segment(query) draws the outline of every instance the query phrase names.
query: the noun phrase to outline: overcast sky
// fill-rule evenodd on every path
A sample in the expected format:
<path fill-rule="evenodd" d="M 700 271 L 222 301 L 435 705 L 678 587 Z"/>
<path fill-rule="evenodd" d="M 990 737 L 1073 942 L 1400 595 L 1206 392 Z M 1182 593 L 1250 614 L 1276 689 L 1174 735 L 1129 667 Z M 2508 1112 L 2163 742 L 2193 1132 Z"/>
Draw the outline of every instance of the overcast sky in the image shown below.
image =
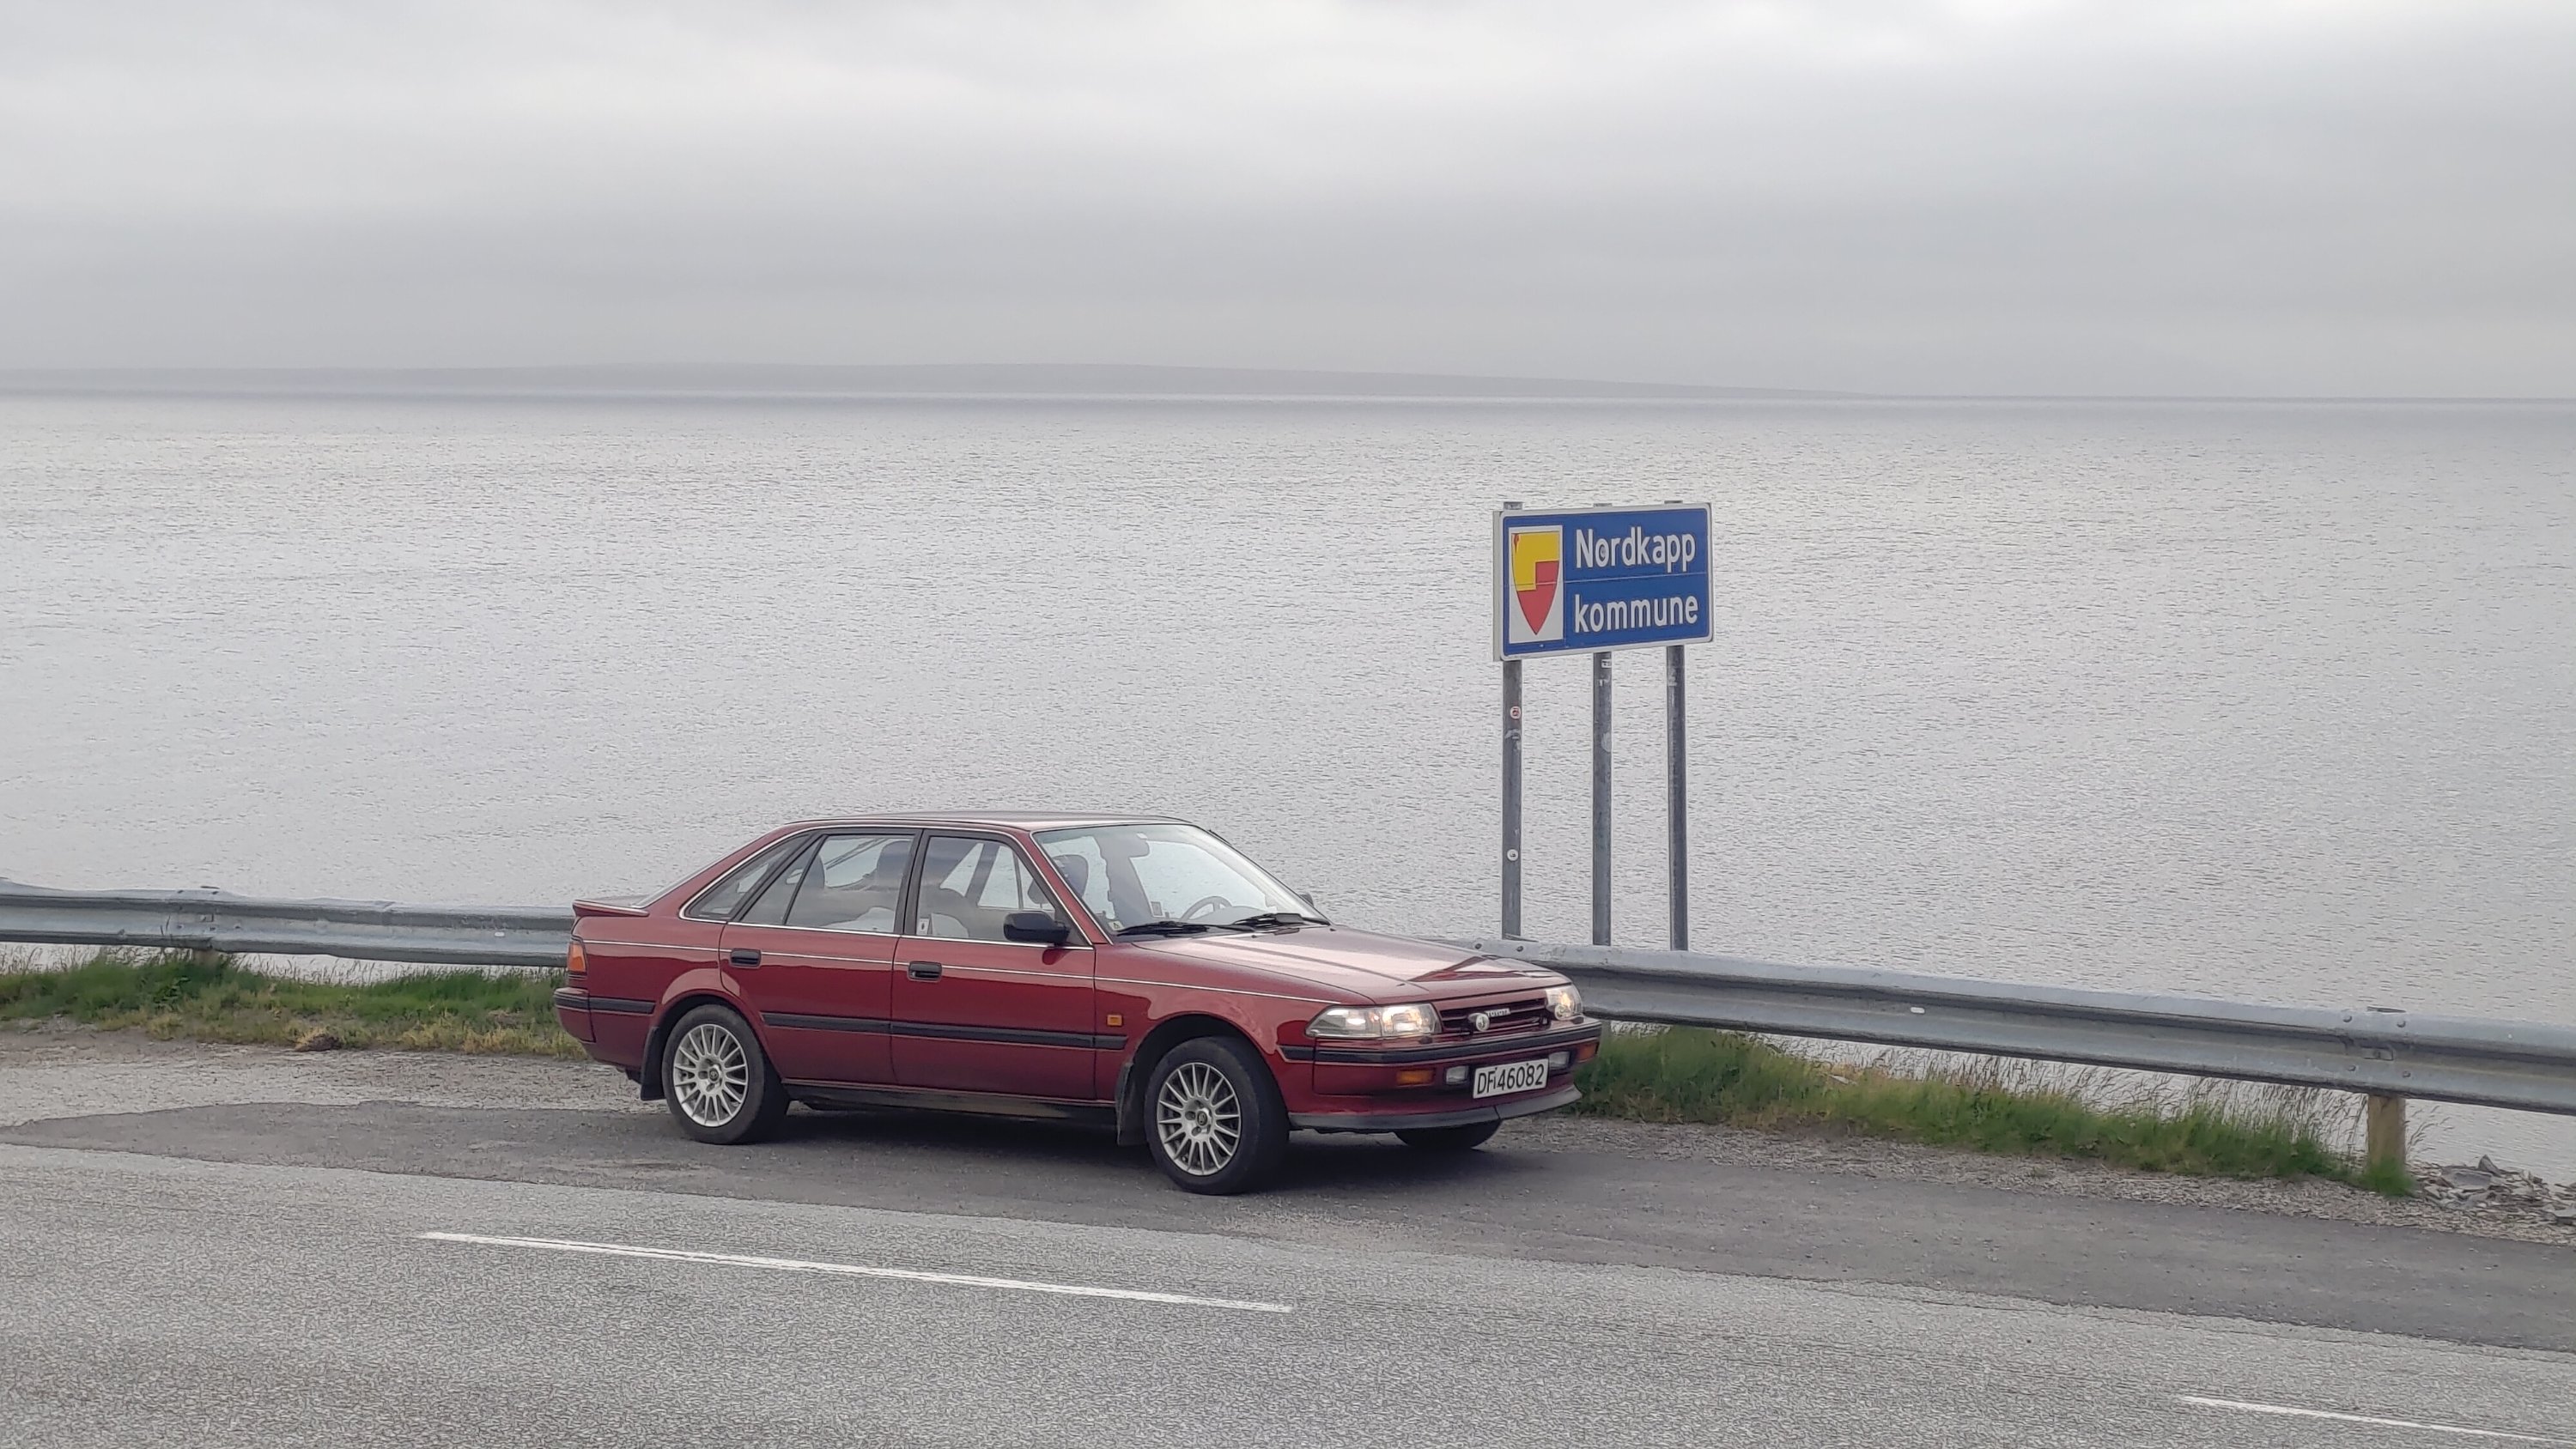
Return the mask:
<path fill-rule="evenodd" d="M 2024 3 L 1364 3 L 664 4 L 0 0 L 0 366 L 510 364 L 584 362 L 1122 362 L 1439 371 L 1894 391 L 2576 396 L 2576 3 L 2035 0 Z"/>

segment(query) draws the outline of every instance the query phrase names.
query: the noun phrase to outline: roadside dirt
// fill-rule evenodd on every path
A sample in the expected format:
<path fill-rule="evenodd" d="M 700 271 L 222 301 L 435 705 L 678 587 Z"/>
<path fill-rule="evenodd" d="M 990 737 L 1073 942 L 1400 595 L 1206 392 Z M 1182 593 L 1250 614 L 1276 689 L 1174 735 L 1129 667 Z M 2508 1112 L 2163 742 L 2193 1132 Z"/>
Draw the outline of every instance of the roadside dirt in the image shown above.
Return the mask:
<path fill-rule="evenodd" d="M 2070 1159 L 2033 1160 L 1872 1139 L 1803 1137 L 1696 1124 L 1663 1124 L 1555 1115 L 1508 1124 L 1494 1142 L 1519 1150 L 1604 1153 L 1971 1185 L 2005 1191 L 2215 1207 L 2376 1225 L 2427 1229 L 2576 1247 L 2576 1227 L 2555 1225 L 2546 1212 L 2498 1204 L 2456 1207 L 2421 1198 L 2400 1200 L 2333 1182 L 2227 1179 L 2148 1173 Z"/>
<path fill-rule="evenodd" d="M 230 1046 L 154 1039 L 139 1032 L 102 1032 L 62 1022 L 0 1028 L 0 1126 L 46 1119 L 252 1102 L 342 1105 L 368 1101 L 402 1101 L 434 1106 L 656 1111 L 659 1105 L 642 1103 L 620 1073 L 599 1064 L 527 1057 L 379 1051 L 300 1052 L 278 1046 Z"/>
<path fill-rule="evenodd" d="M 288 1049 L 156 1040 L 134 1032 L 108 1033 L 56 1023 L 0 1029 L 0 1124 L 254 1101 L 338 1105 L 387 1100 L 449 1107 L 658 1113 L 660 1105 L 641 1102 L 621 1074 L 598 1064 L 522 1057 L 369 1051 L 296 1052 Z M 2067 1160 L 2035 1161 L 1857 1138 L 1799 1137 L 1704 1125 L 1642 1123 L 1556 1114 L 1507 1124 L 1493 1146 L 1516 1152 L 1600 1154 L 1686 1160 L 1978 1186 L 1995 1190 L 2212 1207 L 2576 1246 L 2576 1226 L 2557 1226 L 2544 1211 L 2501 1202 L 2470 1206 L 2388 1198 L 2338 1184 L 2175 1177 Z"/>

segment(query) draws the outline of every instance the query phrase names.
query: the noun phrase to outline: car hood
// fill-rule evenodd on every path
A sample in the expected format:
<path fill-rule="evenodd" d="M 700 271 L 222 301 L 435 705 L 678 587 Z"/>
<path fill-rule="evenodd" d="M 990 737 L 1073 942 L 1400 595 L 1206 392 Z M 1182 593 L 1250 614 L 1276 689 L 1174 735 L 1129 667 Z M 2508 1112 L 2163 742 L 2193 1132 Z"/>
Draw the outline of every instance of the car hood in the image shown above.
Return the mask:
<path fill-rule="evenodd" d="M 1500 959 L 1433 942 L 1334 926 L 1310 927 L 1149 939 L 1130 943 L 1155 956 L 1187 961 L 1202 967 L 1255 972 L 1373 1001 L 1440 999 L 1476 996 L 1563 983 L 1564 976 L 1544 968 Z"/>

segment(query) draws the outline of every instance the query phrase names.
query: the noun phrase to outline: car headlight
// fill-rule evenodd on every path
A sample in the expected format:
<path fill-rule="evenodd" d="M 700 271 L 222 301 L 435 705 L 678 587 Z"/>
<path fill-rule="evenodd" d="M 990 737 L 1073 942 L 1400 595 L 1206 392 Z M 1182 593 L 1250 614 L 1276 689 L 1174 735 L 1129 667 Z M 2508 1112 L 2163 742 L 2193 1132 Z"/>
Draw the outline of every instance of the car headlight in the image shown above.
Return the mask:
<path fill-rule="evenodd" d="M 1391 1006 L 1331 1007 L 1318 1014 L 1308 1025 L 1309 1037 L 1331 1039 L 1428 1038 L 1437 1035 L 1439 1028 L 1438 1014 L 1429 1005 L 1416 1003 Z"/>
<path fill-rule="evenodd" d="M 1572 1022 L 1582 1015 L 1581 999 L 1577 988 L 1567 985 L 1549 988 L 1546 994 L 1547 1005 L 1554 1019 L 1559 1022 Z"/>

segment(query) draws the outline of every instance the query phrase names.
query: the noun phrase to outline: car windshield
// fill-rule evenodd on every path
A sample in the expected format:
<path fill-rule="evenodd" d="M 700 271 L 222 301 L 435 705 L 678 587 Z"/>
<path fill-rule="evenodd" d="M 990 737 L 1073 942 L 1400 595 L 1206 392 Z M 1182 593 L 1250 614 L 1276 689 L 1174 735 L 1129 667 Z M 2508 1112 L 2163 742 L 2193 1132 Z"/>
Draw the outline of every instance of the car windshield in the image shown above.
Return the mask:
<path fill-rule="evenodd" d="M 1322 916 L 1292 891 L 1221 840 L 1195 827 L 1170 822 L 1089 827 L 1043 832 L 1035 837 L 1064 881 L 1096 919 L 1113 933 L 1160 923 L 1181 922 L 1214 927 L 1240 923 L 1283 924 L 1302 919 L 1322 922 Z"/>

